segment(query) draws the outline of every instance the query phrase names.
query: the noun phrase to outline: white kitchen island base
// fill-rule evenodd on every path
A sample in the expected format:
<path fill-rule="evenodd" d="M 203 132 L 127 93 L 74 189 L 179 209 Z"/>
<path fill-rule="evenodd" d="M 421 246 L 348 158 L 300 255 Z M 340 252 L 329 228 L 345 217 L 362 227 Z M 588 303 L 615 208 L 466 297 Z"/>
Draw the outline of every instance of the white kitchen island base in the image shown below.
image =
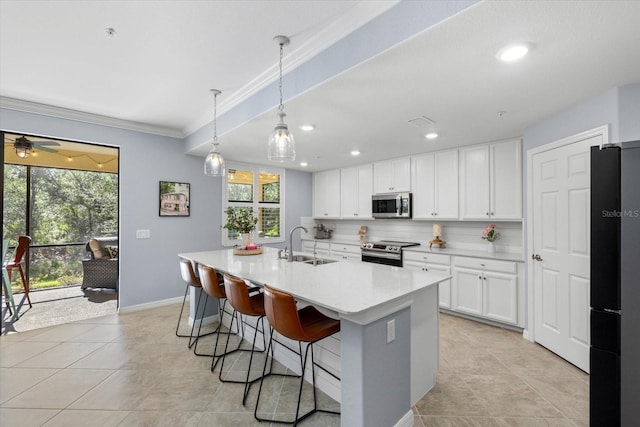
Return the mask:
<path fill-rule="evenodd" d="M 341 426 L 368 427 L 410 426 L 414 423 L 410 407 L 434 386 L 438 360 L 438 287 L 434 285 L 448 279 L 448 275 L 352 261 L 343 261 L 317 266 L 278 259 L 276 249 L 266 248 L 264 254 L 250 257 L 233 256 L 232 251 L 217 251 L 180 254 L 180 256 L 250 281 L 258 285 L 267 284 L 275 288 L 293 294 L 302 304 L 312 304 L 328 314 L 334 313 L 341 321 L 339 340 L 333 337 L 318 343 L 317 361 L 339 375 L 342 379 L 339 383 L 329 375 L 318 370 L 317 386 L 341 404 Z M 294 368 L 297 360 L 290 356 L 284 357 L 286 350 L 276 350 L 276 359 L 288 367 Z"/>

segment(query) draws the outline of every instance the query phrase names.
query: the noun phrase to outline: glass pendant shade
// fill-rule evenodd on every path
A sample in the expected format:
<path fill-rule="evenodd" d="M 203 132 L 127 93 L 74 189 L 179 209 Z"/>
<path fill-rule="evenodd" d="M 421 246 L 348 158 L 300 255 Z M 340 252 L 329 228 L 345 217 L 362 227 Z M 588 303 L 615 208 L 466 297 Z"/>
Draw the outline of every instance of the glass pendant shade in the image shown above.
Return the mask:
<path fill-rule="evenodd" d="M 18 158 L 23 158 L 23 159 L 28 157 L 30 153 L 30 148 L 28 147 L 19 146 L 15 147 L 15 152 Z"/>
<path fill-rule="evenodd" d="M 225 161 L 221 154 L 218 152 L 217 147 L 214 147 L 208 154 L 205 160 L 204 167 L 204 174 L 208 176 L 224 176 L 226 172 L 226 168 Z"/>
<path fill-rule="evenodd" d="M 24 137 L 21 137 L 16 139 L 14 143 L 14 147 L 15 151 L 17 157 L 24 159 L 28 158 L 31 152 L 32 146 L 30 142 Z"/>
<path fill-rule="evenodd" d="M 206 176 L 223 177 L 226 173 L 226 167 L 224 159 L 218 150 L 217 125 L 217 96 L 223 93 L 217 89 L 211 89 L 210 91 L 214 96 L 214 130 L 213 147 L 206 157 L 204 165 L 204 173 Z"/>
<path fill-rule="evenodd" d="M 270 136 L 268 144 L 268 160 L 283 162 L 289 160 L 295 160 L 296 155 L 295 150 L 295 141 L 293 135 L 289 132 L 288 127 L 283 120 L 286 115 L 283 111 L 279 113 L 280 121 L 275 127 Z"/>

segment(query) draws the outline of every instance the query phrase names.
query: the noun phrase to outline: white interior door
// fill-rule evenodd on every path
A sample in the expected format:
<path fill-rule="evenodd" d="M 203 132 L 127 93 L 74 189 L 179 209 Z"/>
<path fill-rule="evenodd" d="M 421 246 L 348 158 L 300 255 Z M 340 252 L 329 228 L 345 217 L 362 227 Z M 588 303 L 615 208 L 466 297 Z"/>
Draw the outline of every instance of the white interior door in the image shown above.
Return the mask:
<path fill-rule="evenodd" d="M 534 285 L 535 323 L 534 340 L 587 372 L 589 368 L 589 347 L 590 331 L 589 327 L 590 293 L 590 146 L 602 144 L 603 134 L 567 140 L 565 145 L 550 144 L 553 148 L 545 151 L 541 150 L 532 156 L 531 192 L 532 214 L 531 223 L 532 229 L 530 247 L 533 259 L 529 282 Z"/>

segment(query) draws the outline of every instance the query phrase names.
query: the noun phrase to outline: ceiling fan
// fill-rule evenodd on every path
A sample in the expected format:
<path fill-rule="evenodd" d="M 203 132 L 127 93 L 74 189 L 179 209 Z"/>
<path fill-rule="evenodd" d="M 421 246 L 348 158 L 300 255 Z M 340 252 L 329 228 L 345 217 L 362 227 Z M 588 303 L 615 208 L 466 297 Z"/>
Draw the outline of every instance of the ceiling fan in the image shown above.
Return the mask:
<path fill-rule="evenodd" d="M 51 141 L 31 141 L 23 136 L 21 136 L 13 140 L 13 146 L 15 150 L 16 154 L 19 158 L 26 158 L 30 155 L 31 151 L 36 150 L 53 153 L 57 153 L 57 150 L 48 147 L 51 146 L 60 146 L 59 142 Z"/>

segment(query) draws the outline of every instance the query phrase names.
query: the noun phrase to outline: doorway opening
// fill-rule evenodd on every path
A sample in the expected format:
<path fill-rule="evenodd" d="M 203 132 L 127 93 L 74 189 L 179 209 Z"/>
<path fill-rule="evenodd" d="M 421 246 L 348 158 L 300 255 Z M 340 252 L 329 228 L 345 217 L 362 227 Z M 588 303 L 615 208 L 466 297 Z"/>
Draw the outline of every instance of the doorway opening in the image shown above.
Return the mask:
<path fill-rule="evenodd" d="M 16 332 L 109 314 L 117 312 L 118 286 L 118 252 L 119 148 L 11 132 L 0 132 L 4 145 L 2 156 L 3 267 L 13 262 L 20 265 L 24 273 L 24 281 L 15 267 L 12 274 L 3 275 L 2 334 Z M 104 257 L 109 258 L 111 285 L 105 285 L 104 279 L 92 282 L 91 277 L 96 267 L 87 261 L 96 257 L 88 245 L 92 239 L 107 239 L 113 245 L 104 248 Z M 21 259 L 13 259 L 20 236 L 28 236 L 31 242 Z"/>

